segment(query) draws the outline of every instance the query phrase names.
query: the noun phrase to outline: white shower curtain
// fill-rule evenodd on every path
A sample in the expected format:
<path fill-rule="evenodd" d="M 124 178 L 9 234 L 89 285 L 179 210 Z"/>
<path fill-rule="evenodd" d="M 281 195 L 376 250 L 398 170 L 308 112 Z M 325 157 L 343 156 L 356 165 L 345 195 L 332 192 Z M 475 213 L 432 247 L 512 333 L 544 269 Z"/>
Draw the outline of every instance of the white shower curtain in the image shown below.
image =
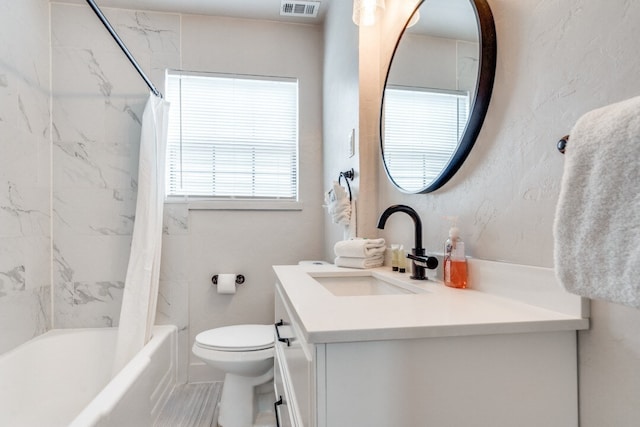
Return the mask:
<path fill-rule="evenodd" d="M 148 341 L 155 318 L 158 291 L 163 219 L 165 156 L 169 103 L 150 93 L 142 118 L 138 180 L 138 191 L 132 242 L 128 267 L 126 275 L 113 370 L 113 375 L 117 374 Z"/>

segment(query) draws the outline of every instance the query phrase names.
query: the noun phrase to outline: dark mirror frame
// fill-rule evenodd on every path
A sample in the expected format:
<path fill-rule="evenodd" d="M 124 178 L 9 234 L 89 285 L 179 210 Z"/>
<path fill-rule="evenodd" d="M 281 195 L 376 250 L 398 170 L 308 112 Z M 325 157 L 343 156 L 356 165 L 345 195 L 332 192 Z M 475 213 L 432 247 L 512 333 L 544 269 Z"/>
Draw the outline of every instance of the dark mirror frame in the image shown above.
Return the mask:
<path fill-rule="evenodd" d="M 428 186 L 419 191 L 413 192 L 406 191 L 395 182 L 388 170 L 384 156 L 383 124 L 384 114 L 384 90 L 382 96 L 379 133 L 381 152 L 386 174 L 390 180 L 400 191 L 411 194 L 422 194 L 432 192 L 447 183 L 459 169 L 469 154 L 477 138 L 485 118 L 488 108 L 494 83 L 497 51 L 495 26 L 491 10 L 486 0 L 469 0 L 474 9 L 477 24 L 479 31 L 479 59 L 478 76 L 474 101 L 470 111 L 468 122 L 457 148 L 447 165 L 437 178 Z M 406 25 L 398 39 L 386 75 L 384 88 L 386 87 L 394 57 L 406 29 Z M 422 0 L 416 7 L 413 13 L 419 9 L 426 0 Z"/>

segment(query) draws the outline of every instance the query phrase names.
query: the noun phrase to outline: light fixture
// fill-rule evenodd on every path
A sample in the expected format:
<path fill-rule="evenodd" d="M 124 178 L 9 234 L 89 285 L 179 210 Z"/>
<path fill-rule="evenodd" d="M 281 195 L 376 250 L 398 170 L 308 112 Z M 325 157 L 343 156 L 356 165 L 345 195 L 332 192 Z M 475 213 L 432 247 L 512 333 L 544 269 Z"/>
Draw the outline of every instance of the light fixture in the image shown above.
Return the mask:
<path fill-rule="evenodd" d="M 375 24 L 377 8 L 384 9 L 385 7 L 384 0 L 353 0 L 353 12 L 352 19 L 355 24 L 359 26 L 371 26 Z"/>

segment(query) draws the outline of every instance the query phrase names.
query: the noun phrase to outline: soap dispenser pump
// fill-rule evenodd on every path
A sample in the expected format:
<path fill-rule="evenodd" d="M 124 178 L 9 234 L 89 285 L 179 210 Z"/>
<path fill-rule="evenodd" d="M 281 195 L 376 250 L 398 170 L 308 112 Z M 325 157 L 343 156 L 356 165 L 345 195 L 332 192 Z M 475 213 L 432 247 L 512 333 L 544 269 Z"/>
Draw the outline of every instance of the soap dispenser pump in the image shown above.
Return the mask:
<path fill-rule="evenodd" d="M 467 288 L 467 263 L 465 255 L 465 249 L 464 242 L 460 239 L 459 230 L 454 223 L 449 231 L 449 237 L 446 241 L 444 247 L 444 266 L 443 268 L 445 285 L 454 288 Z"/>

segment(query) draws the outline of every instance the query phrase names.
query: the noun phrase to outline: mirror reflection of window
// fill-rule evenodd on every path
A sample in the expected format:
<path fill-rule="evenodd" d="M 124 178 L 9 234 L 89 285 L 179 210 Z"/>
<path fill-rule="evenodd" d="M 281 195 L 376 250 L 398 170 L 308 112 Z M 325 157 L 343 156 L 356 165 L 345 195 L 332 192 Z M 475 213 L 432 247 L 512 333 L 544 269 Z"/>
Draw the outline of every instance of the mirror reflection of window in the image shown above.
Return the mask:
<path fill-rule="evenodd" d="M 406 191 L 419 191 L 427 186 L 438 177 L 456 150 L 467 123 L 470 100 L 470 92 L 411 87 L 387 86 L 384 101 L 384 131 L 383 144 L 386 166 L 395 183 Z"/>
<path fill-rule="evenodd" d="M 168 71 L 166 97 L 172 105 L 168 127 L 167 174 L 166 188 L 168 197 L 208 200 L 263 200 L 296 201 L 298 196 L 298 83 L 296 79 L 287 78 L 178 71 Z"/>
<path fill-rule="evenodd" d="M 405 29 L 398 40 L 390 64 L 385 83 L 380 120 L 380 137 L 382 157 L 388 178 L 401 191 L 407 193 L 427 193 L 437 190 L 456 173 L 473 147 L 485 117 L 492 90 L 495 71 L 495 29 L 490 8 L 486 0 L 423 0 L 418 7 L 419 19 L 413 19 L 413 25 Z M 398 102 L 398 119 L 404 121 L 405 129 L 391 130 L 396 124 L 388 124 L 390 113 L 384 110 L 389 102 Z M 400 89 L 414 91 L 413 97 L 430 98 L 401 103 L 387 98 L 397 98 L 398 94 L 391 91 Z M 422 103 L 433 105 L 443 103 L 441 108 L 425 107 Z M 448 131 L 432 131 L 439 127 Z M 443 120 L 443 114 L 453 114 Z M 407 108 L 400 113 L 403 104 Z M 385 141 L 394 137 L 396 141 Z M 436 126 L 433 121 L 441 121 Z M 393 137 L 394 132 L 401 136 Z M 454 133 L 458 138 L 453 140 Z"/>

